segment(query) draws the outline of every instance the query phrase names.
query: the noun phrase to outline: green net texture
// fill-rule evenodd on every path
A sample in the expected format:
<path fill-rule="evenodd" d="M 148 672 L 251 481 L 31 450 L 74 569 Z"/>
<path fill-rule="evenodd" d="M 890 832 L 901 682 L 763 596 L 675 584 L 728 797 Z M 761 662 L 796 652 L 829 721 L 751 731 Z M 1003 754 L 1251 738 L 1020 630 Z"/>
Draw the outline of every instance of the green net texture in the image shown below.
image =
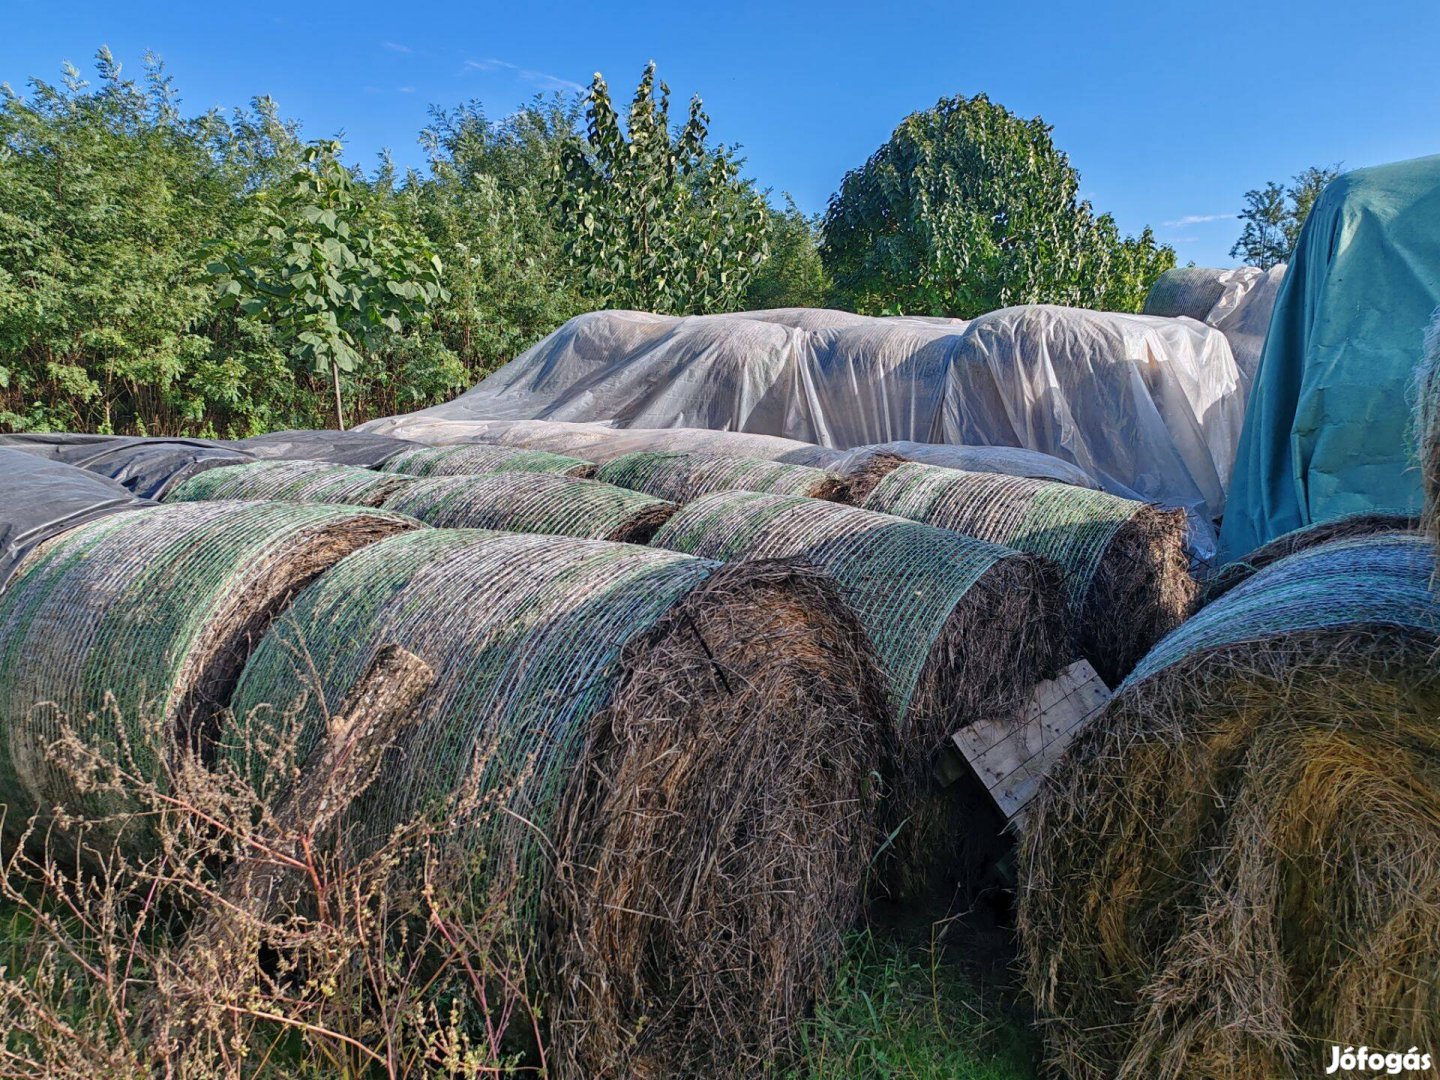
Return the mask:
<path fill-rule="evenodd" d="M 740 490 L 831 499 L 837 498 L 843 490 L 843 480 L 823 470 L 807 466 L 753 458 L 730 457 L 692 452 L 636 452 L 611 460 L 598 470 L 597 479 L 678 503 L 688 502 L 702 495 L 719 491 Z"/>
<path fill-rule="evenodd" d="M 410 483 L 410 478 L 353 466 L 308 461 L 272 460 L 209 469 L 179 484 L 164 497 L 167 503 L 223 499 L 268 499 L 293 502 L 353 504 L 374 507 Z"/>
<path fill-rule="evenodd" d="M 377 467 L 383 471 L 423 477 L 483 474 L 498 471 L 546 472 L 579 477 L 593 476 L 596 465 L 580 458 L 543 451 L 482 444 L 422 447 L 401 451 Z"/>

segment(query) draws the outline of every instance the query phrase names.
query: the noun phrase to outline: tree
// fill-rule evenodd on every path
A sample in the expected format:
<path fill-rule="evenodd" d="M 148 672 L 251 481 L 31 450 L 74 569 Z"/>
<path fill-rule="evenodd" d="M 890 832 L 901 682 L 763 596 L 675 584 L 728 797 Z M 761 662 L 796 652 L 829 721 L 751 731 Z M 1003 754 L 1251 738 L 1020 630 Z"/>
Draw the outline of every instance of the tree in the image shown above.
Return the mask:
<path fill-rule="evenodd" d="M 565 250 L 586 294 L 605 304 L 666 313 L 685 313 L 734 310 L 767 251 L 769 218 L 764 200 L 739 173 L 739 165 L 729 148 L 708 146 L 708 119 L 698 98 L 692 100 L 686 122 L 675 132 L 670 131 L 668 86 L 655 80 L 655 64 L 648 64 L 633 97 L 624 131 L 602 75 L 596 74 L 586 101 L 586 137 L 568 140 L 556 175 L 556 205 L 565 234 Z"/>
<path fill-rule="evenodd" d="M 909 115 L 864 166 L 847 174 L 825 213 L 821 254 L 841 302 L 865 313 L 893 311 L 969 317 L 1010 304 L 1043 302 L 1138 311 L 1151 280 L 1174 264 L 1174 249 L 1156 244 L 1148 229 L 1136 238 L 1122 237 L 1110 215 L 1095 216 L 1089 203 L 1079 198 L 1079 175 L 1051 140 L 1051 128 L 1038 118 L 1024 120 L 983 96 L 943 98 L 933 109 Z"/>
<path fill-rule="evenodd" d="M 221 305 L 270 322 L 295 346 L 297 357 L 332 379 L 337 425 L 345 429 L 340 373 L 354 371 L 366 350 L 384 330 L 394 333 L 423 317 L 432 303 L 449 299 L 441 281 L 444 266 L 418 233 L 402 226 L 383 203 L 366 197 L 339 159 L 339 142 L 313 142 L 305 151 L 303 165 L 277 190 L 262 190 L 252 197 L 254 219 L 251 228 L 237 241 L 220 243 L 207 270 L 218 286 Z"/>
<path fill-rule="evenodd" d="M 1310 167 L 1293 177 L 1289 187 L 1270 180 L 1264 188 L 1248 190 L 1245 195 L 1246 208 L 1238 216 L 1245 224 L 1241 235 L 1230 251 L 1231 256 L 1243 259 L 1245 263 L 1265 269 L 1290 259 L 1304 224 L 1316 200 L 1325 187 L 1339 175 L 1341 167 L 1338 163 L 1329 167 Z"/>
<path fill-rule="evenodd" d="M 784 210 L 770 209 L 770 251 L 755 272 L 745 296 L 745 306 L 752 310 L 788 307 L 822 307 L 830 302 L 831 284 L 819 254 L 820 218 L 804 216 L 790 195 L 786 194 Z"/>

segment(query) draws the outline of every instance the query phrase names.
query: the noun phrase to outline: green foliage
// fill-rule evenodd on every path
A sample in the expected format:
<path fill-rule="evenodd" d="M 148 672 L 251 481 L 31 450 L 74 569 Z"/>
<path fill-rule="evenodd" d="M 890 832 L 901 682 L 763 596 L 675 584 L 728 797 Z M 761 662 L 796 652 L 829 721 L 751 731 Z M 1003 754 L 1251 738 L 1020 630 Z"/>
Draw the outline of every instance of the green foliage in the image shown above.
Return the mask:
<path fill-rule="evenodd" d="M 769 220 L 766 205 L 751 183 L 739 178 L 739 164 L 728 149 L 708 147 L 708 119 L 698 98 L 692 100 L 686 122 L 675 132 L 670 131 L 668 86 L 655 80 L 655 65 L 647 65 L 632 100 L 624 131 L 604 80 L 597 72 L 586 102 L 586 140 L 572 139 L 565 144 L 557 174 L 556 205 L 566 232 L 565 247 L 585 293 L 609 305 L 674 314 L 735 310 L 767 252 Z"/>
<path fill-rule="evenodd" d="M 239 238 L 218 246 L 206 270 L 219 290 L 219 307 L 270 323 L 299 360 L 334 378 L 337 424 L 344 429 L 339 372 L 352 373 L 385 331 L 399 335 L 406 325 L 421 325 L 432 303 L 449 299 L 441 280 L 443 265 L 418 233 L 402 225 L 381 200 L 366 197 L 339 159 L 339 142 L 317 142 L 306 149 L 303 164 L 283 185 L 255 193 L 250 200 L 252 220 Z"/>
<path fill-rule="evenodd" d="M 1329 167 L 1311 167 L 1293 177 L 1289 187 L 1271 180 L 1263 188 L 1246 191 L 1245 208 L 1238 217 L 1245 223 L 1241 236 L 1229 252 L 1231 256 L 1243 259 L 1245 263 L 1267 269 L 1281 262 L 1287 262 L 1293 253 L 1302 228 L 1316 199 L 1327 184 L 1339 175 L 1341 166 L 1337 164 Z"/>
<path fill-rule="evenodd" d="M 865 933 L 854 938 L 832 993 L 818 1005 L 814 1017 L 801 1029 L 801 1063 L 785 1074 L 785 1080 L 975 1080 L 1034 1080 L 1037 1042 L 1013 1004 L 993 988 L 981 989 L 982 982 L 966 973 L 927 942 Z"/>
<path fill-rule="evenodd" d="M 806 217 L 790 195 L 786 194 L 784 210 L 769 209 L 770 227 L 770 254 L 759 266 L 746 292 L 744 306 L 751 310 L 791 307 L 821 307 L 829 305 L 832 286 L 819 254 L 820 217 Z"/>
<path fill-rule="evenodd" d="M 1051 128 L 1038 118 L 1025 121 L 982 95 L 943 99 L 932 109 L 908 116 L 864 166 L 846 175 L 826 214 L 821 252 L 842 303 L 864 313 L 902 312 L 969 317 L 1007 305 L 1045 302 L 1114 310 L 1138 311 L 1153 279 L 1174 264 L 1174 250 L 1157 244 L 1148 229 L 1137 238 L 1122 237 L 1110 215 L 1095 216 L 1089 203 L 1078 198 L 1079 176 L 1051 139 Z"/>

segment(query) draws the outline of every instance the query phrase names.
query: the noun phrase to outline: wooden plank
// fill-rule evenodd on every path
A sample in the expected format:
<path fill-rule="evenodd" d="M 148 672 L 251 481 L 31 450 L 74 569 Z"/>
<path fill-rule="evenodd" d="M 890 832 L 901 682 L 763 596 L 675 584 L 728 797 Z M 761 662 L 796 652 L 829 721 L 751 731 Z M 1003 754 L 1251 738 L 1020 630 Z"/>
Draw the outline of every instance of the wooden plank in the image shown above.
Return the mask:
<path fill-rule="evenodd" d="M 1028 705 L 1018 719 L 980 721 L 953 735 L 953 744 L 1008 820 L 1016 821 L 1073 740 L 1108 702 L 1111 693 L 1089 664 L 1082 660 L 1069 666 L 1054 679 L 1037 684 Z"/>

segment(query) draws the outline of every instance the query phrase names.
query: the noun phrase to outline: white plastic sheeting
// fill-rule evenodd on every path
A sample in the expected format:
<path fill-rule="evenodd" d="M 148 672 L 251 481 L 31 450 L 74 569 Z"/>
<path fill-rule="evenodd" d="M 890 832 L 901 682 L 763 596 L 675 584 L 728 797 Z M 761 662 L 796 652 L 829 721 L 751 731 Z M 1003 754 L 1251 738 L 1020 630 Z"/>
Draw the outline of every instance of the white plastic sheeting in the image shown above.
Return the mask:
<path fill-rule="evenodd" d="M 1191 318 L 1220 330 L 1228 341 L 1247 392 L 1255 377 L 1272 313 L 1286 270 L 1284 263 L 1265 270 L 1250 266 L 1230 269 L 1191 267 L 1173 269 L 1160 276 L 1147 297 L 1144 311 L 1150 315 Z"/>
<path fill-rule="evenodd" d="M 788 309 L 714 316 L 669 317 L 624 310 L 580 315 L 456 400 L 418 413 L 368 424 L 368 430 L 426 442 L 419 429 L 436 421 L 508 420 L 605 421 L 618 428 L 708 428 L 778 436 L 838 449 L 896 441 L 1020 447 L 1045 453 L 1077 466 L 1114 494 L 1188 508 L 1197 524 L 1196 545 L 1203 551 L 1213 546 L 1208 524 L 1221 513 L 1245 406 L 1240 374 L 1222 333 L 1189 320 L 1094 312 L 1051 306 L 1010 307 L 969 321 L 909 317 L 875 318 L 822 310 Z"/>

